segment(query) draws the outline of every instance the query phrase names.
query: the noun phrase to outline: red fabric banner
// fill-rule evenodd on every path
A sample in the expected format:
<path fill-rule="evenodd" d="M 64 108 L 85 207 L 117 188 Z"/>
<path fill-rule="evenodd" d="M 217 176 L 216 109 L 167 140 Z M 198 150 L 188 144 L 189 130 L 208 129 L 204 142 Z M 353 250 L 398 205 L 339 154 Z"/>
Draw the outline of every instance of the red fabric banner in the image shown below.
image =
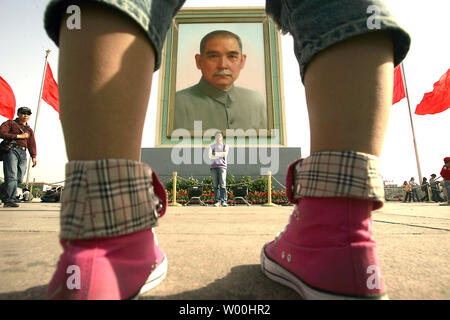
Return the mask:
<path fill-rule="evenodd" d="M 393 100 L 392 104 L 394 104 L 406 97 L 403 81 L 401 70 L 401 64 L 394 69 L 394 85 L 393 96 Z"/>
<path fill-rule="evenodd" d="M 16 100 L 13 91 L 7 82 L 1 77 L 0 78 L 0 115 L 1 115 L 11 120 L 14 118 L 15 114 Z"/>
<path fill-rule="evenodd" d="M 424 94 L 422 101 L 416 106 L 415 114 L 419 115 L 432 114 L 436 114 L 444 111 L 450 108 L 450 68 L 433 86 L 433 91 Z"/>
<path fill-rule="evenodd" d="M 45 76 L 42 97 L 43 100 L 50 105 L 59 113 L 60 110 L 59 107 L 58 86 L 55 80 L 54 80 L 52 72 L 49 64 L 47 61 L 47 66 Z"/>

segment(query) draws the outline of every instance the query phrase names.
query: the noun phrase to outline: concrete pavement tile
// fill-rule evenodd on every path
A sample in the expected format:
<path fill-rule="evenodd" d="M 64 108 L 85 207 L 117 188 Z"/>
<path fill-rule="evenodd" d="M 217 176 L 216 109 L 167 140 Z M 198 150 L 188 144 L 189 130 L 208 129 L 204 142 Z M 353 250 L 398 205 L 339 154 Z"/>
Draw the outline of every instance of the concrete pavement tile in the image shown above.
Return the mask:
<path fill-rule="evenodd" d="M 160 244 L 167 255 L 169 263 L 168 278 L 161 284 L 140 299 L 216 299 L 225 300 L 248 299 L 298 299 L 296 292 L 270 281 L 260 271 L 259 256 L 262 245 L 274 238 L 286 225 L 293 207 L 277 207 L 245 206 L 222 208 L 193 206 L 176 208 L 171 206 L 156 230 Z M 382 209 L 374 213 L 374 236 L 378 243 L 378 252 L 390 299 L 450 299 L 450 283 L 448 267 L 450 208 L 431 204 L 416 204 L 388 202 Z M 46 287 L 54 271 L 61 248 L 58 241 L 59 223 L 59 204 L 30 203 L 21 205 L 19 209 L 0 209 L 0 299 L 44 299 Z"/>

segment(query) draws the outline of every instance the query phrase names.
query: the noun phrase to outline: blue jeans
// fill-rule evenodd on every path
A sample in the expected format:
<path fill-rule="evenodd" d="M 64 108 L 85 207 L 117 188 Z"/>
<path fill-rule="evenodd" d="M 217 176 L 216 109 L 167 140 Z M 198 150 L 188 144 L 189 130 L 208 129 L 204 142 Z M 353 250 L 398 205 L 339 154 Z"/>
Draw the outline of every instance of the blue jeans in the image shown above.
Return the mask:
<path fill-rule="evenodd" d="M 444 183 L 445 188 L 447 196 L 447 202 L 450 203 L 450 180 L 445 180 Z"/>
<path fill-rule="evenodd" d="M 216 202 L 226 203 L 228 198 L 227 196 L 226 183 L 226 172 L 227 170 L 223 168 L 211 168 L 211 173 L 213 178 L 214 184 L 214 190 Z"/>
<path fill-rule="evenodd" d="M 440 195 L 440 193 L 438 189 L 432 188 L 431 187 L 432 195 L 432 201 L 437 202 L 444 202 L 444 200 Z"/>
<path fill-rule="evenodd" d="M 278 25 L 284 34 L 288 32 L 294 37 L 294 51 L 300 67 L 301 76 L 303 81 L 308 63 L 316 54 L 332 45 L 357 35 L 382 30 L 391 32 L 394 46 L 394 62 L 397 66 L 405 57 L 409 50 L 411 39 L 407 32 L 400 26 L 386 6 L 383 0 L 266 0 L 266 12 Z M 172 19 L 186 0 L 87 0 L 86 2 L 101 4 L 124 14 L 136 22 L 141 29 L 147 34 L 149 40 L 155 51 L 155 72 L 161 65 L 161 52 L 167 32 L 171 24 Z M 51 0 L 48 5 L 45 13 L 44 24 L 47 34 L 58 46 L 60 25 L 63 17 L 71 17 L 66 12 L 68 7 L 75 2 L 71 0 Z M 81 9 L 81 28 L 83 22 Z"/>
<path fill-rule="evenodd" d="M 4 184 L 2 186 L 2 200 L 5 202 L 10 202 L 16 200 L 16 192 L 18 184 L 22 182 L 23 177 L 26 171 L 27 159 L 26 150 L 23 150 L 18 147 L 14 147 L 10 152 L 3 156 L 3 168 L 5 180 Z"/>

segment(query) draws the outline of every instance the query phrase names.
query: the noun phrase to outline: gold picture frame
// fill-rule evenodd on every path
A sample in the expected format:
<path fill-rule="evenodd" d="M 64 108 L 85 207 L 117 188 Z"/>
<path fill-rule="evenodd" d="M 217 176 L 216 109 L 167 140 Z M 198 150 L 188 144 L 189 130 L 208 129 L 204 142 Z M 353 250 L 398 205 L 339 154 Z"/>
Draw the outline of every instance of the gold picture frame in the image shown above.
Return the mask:
<path fill-rule="evenodd" d="M 287 146 L 286 135 L 281 53 L 280 34 L 275 25 L 265 13 L 264 7 L 232 8 L 182 8 L 173 20 L 172 25 L 168 32 L 162 53 L 162 62 L 159 74 L 159 85 L 155 142 L 155 147 L 170 147 L 180 144 L 180 139 L 189 144 L 202 145 L 209 145 L 214 137 L 214 133 L 203 128 L 199 130 L 186 129 L 182 135 L 174 135 L 175 103 L 175 95 L 179 86 L 196 84 L 201 76 L 183 78 L 179 75 L 190 75 L 194 73 L 188 69 L 196 66 L 193 54 L 182 54 L 191 50 L 194 45 L 199 52 L 199 39 L 209 30 L 215 30 L 219 29 L 232 31 L 237 29 L 244 32 L 242 39 L 244 54 L 245 48 L 251 47 L 256 57 L 247 76 L 242 76 L 243 79 L 249 79 L 247 86 L 253 86 L 264 96 L 267 110 L 266 122 L 268 127 L 259 130 L 229 130 L 225 128 L 216 128 L 223 131 L 226 140 L 235 139 L 234 145 L 255 146 L 267 145 L 274 146 Z M 250 64 L 247 57 L 245 69 Z M 232 131 L 232 135 L 227 132 Z"/>

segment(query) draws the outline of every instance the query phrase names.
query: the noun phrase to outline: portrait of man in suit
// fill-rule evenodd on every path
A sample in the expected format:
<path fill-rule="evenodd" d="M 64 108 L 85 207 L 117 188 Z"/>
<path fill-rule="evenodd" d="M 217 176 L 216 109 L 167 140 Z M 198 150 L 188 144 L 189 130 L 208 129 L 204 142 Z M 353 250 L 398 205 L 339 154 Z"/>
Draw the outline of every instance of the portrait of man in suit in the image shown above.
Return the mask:
<path fill-rule="evenodd" d="M 206 130 L 212 128 L 223 130 L 228 129 L 267 129 L 267 106 L 264 96 L 258 91 L 240 86 L 235 84 L 246 64 L 247 59 L 252 59 L 244 53 L 241 38 L 235 33 L 225 30 L 215 30 L 202 37 L 199 47 L 199 52 L 195 54 L 195 64 L 197 69 L 201 71 L 201 76 L 197 83 L 189 87 L 178 90 L 175 94 L 174 125 L 173 129 L 183 128 L 189 130 L 194 130 L 194 121 L 202 121 L 202 128 Z"/>

